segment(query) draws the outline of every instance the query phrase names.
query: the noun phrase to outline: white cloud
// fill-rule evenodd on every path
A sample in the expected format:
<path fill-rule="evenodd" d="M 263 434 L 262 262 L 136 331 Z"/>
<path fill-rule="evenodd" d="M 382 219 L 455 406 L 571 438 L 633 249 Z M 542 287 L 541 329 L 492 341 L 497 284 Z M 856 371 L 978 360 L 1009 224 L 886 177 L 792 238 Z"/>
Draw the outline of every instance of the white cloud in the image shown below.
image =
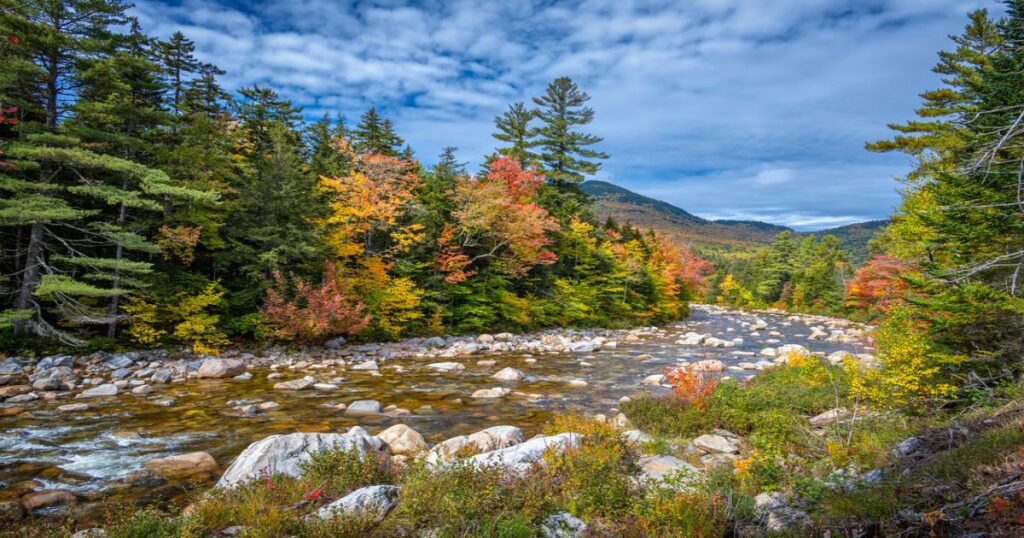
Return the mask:
<path fill-rule="evenodd" d="M 847 219 L 883 218 L 897 201 L 895 177 L 907 171 L 904 158 L 866 154 L 862 142 L 888 135 L 884 124 L 909 118 L 917 102 L 916 94 L 938 83 L 930 69 L 937 51 L 948 46 L 947 35 L 960 32 L 968 10 L 988 4 L 979 0 L 606 0 L 491 2 L 429 2 L 305 0 L 268 1 L 238 7 L 229 2 L 140 0 L 133 10 L 148 31 L 165 37 L 179 28 L 196 41 L 200 57 L 229 71 L 224 82 L 232 88 L 255 83 L 269 85 L 306 108 L 311 117 L 340 112 L 352 122 L 372 104 L 394 119 L 400 132 L 429 164 L 445 145 L 459 146 L 460 158 L 476 165 L 493 147 L 491 119 L 510 103 L 540 94 L 550 78 L 570 74 L 592 95 L 597 117 L 591 130 L 607 138 L 600 148 L 613 154 L 600 175 L 626 187 L 657 195 L 701 215 L 740 215 L 810 228 Z"/>

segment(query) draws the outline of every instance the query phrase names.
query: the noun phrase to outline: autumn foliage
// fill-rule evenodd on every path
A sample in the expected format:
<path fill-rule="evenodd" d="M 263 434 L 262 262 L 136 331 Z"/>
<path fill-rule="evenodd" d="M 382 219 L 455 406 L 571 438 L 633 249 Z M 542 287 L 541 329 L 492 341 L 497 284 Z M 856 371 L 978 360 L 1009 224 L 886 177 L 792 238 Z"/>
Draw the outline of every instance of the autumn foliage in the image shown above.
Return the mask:
<path fill-rule="evenodd" d="M 357 333 L 366 327 L 371 319 L 364 312 L 364 303 L 341 284 L 335 264 L 326 261 L 322 284 L 316 286 L 299 277 L 287 278 L 279 272 L 274 272 L 272 288 L 268 289 L 262 312 L 265 320 L 272 328 L 275 337 L 285 340 L 292 340 L 304 343 L 334 336 Z"/>
<path fill-rule="evenodd" d="M 717 386 L 717 380 L 708 376 L 701 372 L 697 372 L 684 367 L 667 368 L 665 374 L 673 390 L 675 397 L 680 401 L 701 409 L 706 409 L 708 399 L 714 392 Z"/>
<path fill-rule="evenodd" d="M 446 228 L 441 237 L 441 252 L 435 261 L 438 268 L 444 272 L 449 283 L 461 282 L 476 271 L 470 268 L 474 263 L 486 261 L 508 275 L 517 277 L 525 275 L 533 266 L 556 263 L 557 255 L 547 248 L 551 243 L 547 233 L 558 229 L 558 223 L 537 201 L 537 194 L 544 177 L 535 171 L 523 168 L 517 160 L 501 157 L 491 163 L 489 174 L 480 178 L 462 178 L 456 186 L 454 219 L 458 225 Z"/>
<path fill-rule="evenodd" d="M 921 270 L 916 264 L 891 256 L 876 256 L 858 270 L 848 285 L 846 292 L 846 301 L 848 306 L 876 314 L 885 314 L 905 301 L 909 287 L 905 277 Z"/>

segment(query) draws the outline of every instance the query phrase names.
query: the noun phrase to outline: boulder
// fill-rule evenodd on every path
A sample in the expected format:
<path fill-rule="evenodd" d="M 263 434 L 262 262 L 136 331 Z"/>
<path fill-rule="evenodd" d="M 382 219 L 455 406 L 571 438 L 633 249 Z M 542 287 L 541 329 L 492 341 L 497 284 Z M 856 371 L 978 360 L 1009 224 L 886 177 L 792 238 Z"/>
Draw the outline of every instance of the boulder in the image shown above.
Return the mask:
<path fill-rule="evenodd" d="M 585 341 L 580 342 L 574 342 L 569 345 L 569 351 L 573 352 L 582 353 L 589 353 L 597 350 L 600 346 L 593 342 Z"/>
<path fill-rule="evenodd" d="M 210 474 L 216 472 L 218 468 L 216 461 L 209 453 L 199 451 L 185 454 L 175 455 L 148 461 L 144 465 L 145 470 L 156 475 L 171 479 Z"/>
<path fill-rule="evenodd" d="M 641 383 L 645 385 L 659 386 L 667 381 L 667 377 L 663 374 L 655 374 L 646 377 Z"/>
<path fill-rule="evenodd" d="M 302 378 L 283 382 L 276 383 L 273 387 L 275 390 L 292 391 L 304 390 L 311 387 L 316 383 L 316 379 L 310 376 L 307 376 Z"/>
<path fill-rule="evenodd" d="M 375 360 L 367 360 L 351 367 L 352 370 L 365 371 L 375 371 L 380 368 Z"/>
<path fill-rule="evenodd" d="M 342 449 L 353 450 L 363 453 L 380 450 L 384 442 L 377 438 L 368 436 L 361 430 L 344 434 L 322 433 L 296 433 L 271 436 L 251 444 L 237 457 L 217 482 L 216 487 L 229 489 L 260 475 L 261 472 L 297 477 L 300 473 L 300 464 L 308 460 L 311 454 L 332 449 Z"/>
<path fill-rule="evenodd" d="M 102 384 L 86 390 L 78 394 L 76 398 L 111 397 L 118 395 L 118 389 L 116 385 L 107 383 L 109 384 Z"/>
<path fill-rule="evenodd" d="M 27 511 L 31 511 L 59 506 L 68 506 L 77 504 L 77 499 L 73 493 L 66 490 L 55 489 L 49 490 L 33 491 L 21 497 L 22 504 Z"/>
<path fill-rule="evenodd" d="M 23 369 L 22 365 L 13 359 L 9 358 L 0 363 L 0 375 L 19 375 L 23 373 Z"/>
<path fill-rule="evenodd" d="M 344 412 L 346 416 L 358 416 L 377 415 L 381 413 L 381 403 L 375 400 L 357 400 L 348 405 Z"/>
<path fill-rule="evenodd" d="M 818 428 L 827 426 L 841 420 L 843 420 L 851 416 L 851 411 L 846 408 L 835 408 L 824 412 L 809 419 L 810 424 L 814 427 Z"/>
<path fill-rule="evenodd" d="M 703 360 L 692 363 L 689 367 L 690 370 L 698 372 L 722 372 L 725 368 L 724 364 L 722 361 L 715 359 L 706 359 L 708 360 Z"/>
<path fill-rule="evenodd" d="M 588 528 L 586 524 L 578 518 L 567 512 L 560 512 L 548 516 L 543 522 L 541 530 L 544 538 L 581 538 L 587 534 Z"/>
<path fill-rule="evenodd" d="M 440 443 L 431 449 L 427 456 L 428 463 L 435 464 L 452 459 L 456 453 L 466 447 L 472 447 L 477 453 L 488 452 L 509 447 L 523 442 L 525 438 L 521 429 L 514 426 L 502 425 L 492 427 L 472 434 L 468 436 L 459 436 L 448 439 Z"/>
<path fill-rule="evenodd" d="M 429 446 L 424 439 L 423 436 L 411 428 L 403 424 L 397 424 L 377 434 L 377 436 L 389 447 L 391 454 L 400 455 L 412 456 L 429 449 Z"/>
<path fill-rule="evenodd" d="M 337 350 L 346 344 L 347 340 L 342 336 L 338 336 L 325 342 L 324 347 L 331 350 Z"/>
<path fill-rule="evenodd" d="M 339 515 L 353 516 L 362 519 L 371 519 L 376 523 L 384 519 L 397 503 L 399 492 L 399 487 L 388 485 L 375 485 L 358 489 L 339 499 L 321 508 L 317 513 L 318 517 L 326 519 Z"/>
<path fill-rule="evenodd" d="M 706 434 L 700 436 L 693 440 L 693 445 L 697 448 L 706 453 L 725 453 L 729 454 L 739 452 L 739 445 L 731 439 L 721 435 L 713 434 Z"/>
<path fill-rule="evenodd" d="M 441 348 L 446 346 L 446 342 L 443 338 L 435 336 L 428 338 L 423 341 L 423 345 L 429 348 Z"/>
<path fill-rule="evenodd" d="M 206 378 L 215 379 L 233 377 L 241 374 L 245 372 L 245 365 L 241 360 L 235 359 L 226 359 L 210 358 L 203 361 L 198 370 L 197 374 L 199 378 Z"/>
<path fill-rule="evenodd" d="M 517 369 L 509 367 L 507 367 L 495 373 L 492 377 L 495 379 L 503 381 L 521 381 L 525 376 L 523 372 Z"/>
<path fill-rule="evenodd" d="M 685 461 L 670 455 L 663 455 L 659 456 L 649 456 L 641 458 L 637 461 L 641 471 L 640 481 L 651 484 L 661 484 L 667 481 L 681 485 L 693 482 L 700 474 L 699 470 Z"/>
<path fill-rule="evenodd" d="M 563 452 L 567 449 L 578 446 L 580 435 L 572 433 L 562 433 L 557 435 L 547 436 L 539 436 L 519 444 L 473 456 L 468 459 L 469 464 L 476 466 L 499 466 L 514 472 L 526 471 L 534 464 L 540 461 L 544 453 L 549 450 Z"/>

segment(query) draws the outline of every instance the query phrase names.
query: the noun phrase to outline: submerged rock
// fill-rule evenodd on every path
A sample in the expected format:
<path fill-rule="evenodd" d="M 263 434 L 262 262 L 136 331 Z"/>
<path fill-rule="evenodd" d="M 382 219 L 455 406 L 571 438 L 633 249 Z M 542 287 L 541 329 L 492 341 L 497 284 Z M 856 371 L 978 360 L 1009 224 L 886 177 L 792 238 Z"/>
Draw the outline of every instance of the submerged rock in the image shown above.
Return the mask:
<path fill-rule="evenodd" d="M 302 377 L 304 378 L 277 383 L 272 387 L 276 390 L 293 391 L 304 390 L 311 387 L 316 383 L 316 379 L 310 376 Z"/>
<path fill-rule="evenodd" d="M 427 365 L 427 367 L 440 372 L 454 372 L 463 370 L 466 368 L 463 364 L 455 362 L 442 362 L 438 363 L 432 363 Z"/>
<path fill-rule="evenodd" d="M 517 369 L 509 367 L 506 367 L 493 375 L 492 378 L 503 381 L 521 381 L 525 376 L 523 372 Z"/>
<path fill-rule="evenodd" d="M 489 389 L 481 389 L 474 392 L 471 396 L 473 398 L 500 398 L 506 396 L 511 393 L 510 389 L 503 387 L 497 387 Z"/>
<path fill-rule="evenodd" d="M 380 450 L 384 442 L 377 438 L 369 436 L 362 432 L 344 434 L 322 433 L 296 433 L 284 435 L 274 435 L 249 445 L 234 461 L 215 485 L 219 488 L 231 488 L 260 475 L 261 472 L 272 474 L 281 474 L 294 477 L 299 476 L 301 463 L 308 460 L 311 454 L 332 449 L 342 449 L 353 450 L 363 453 Z"/>
<path fill-rule="evenodd" d="M 44 490 L 31 492 L 21 497 L 21 503 L 27 511 L 31 511 L 59 506 L 67 506 L 77 504 L 77 498 L 72 492 L 65 490 L 55 489 L 53 490 Z"/>
<path fill-rule="evenodd" d="M 344 412 L 345 416 L 356 416 L 377 415 L 381 413 L 381 403 L 375 400 L 357 400 L 348 405 Z"/>

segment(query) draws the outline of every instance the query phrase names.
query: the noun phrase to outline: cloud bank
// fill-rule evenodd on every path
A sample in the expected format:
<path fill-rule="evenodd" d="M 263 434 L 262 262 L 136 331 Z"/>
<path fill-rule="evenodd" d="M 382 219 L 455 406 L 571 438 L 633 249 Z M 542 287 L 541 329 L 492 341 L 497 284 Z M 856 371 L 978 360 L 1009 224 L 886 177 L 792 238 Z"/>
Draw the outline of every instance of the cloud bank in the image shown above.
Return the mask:
<path fill-rule="evenodd" d="M 552 78 L 568 74 L 590 93 L 597 117 L 590 130 L 606 139 L 599 148 L 612 154 L 597 177 L 669 202 L 703 217 L 757 219 L 807 230 L 885 217 L 898 202 L 898 177 L 910 168 L 906 157 L 866 153 L 863 142 L 887 136 L 886 123 L 908 119 L 918 101 L 917 94 L 938 84 L 930 69 L 950 34 L 960 33 L 969 10 L 994 3 L 968 0 L 594 0 L 563 2 L 375 1 L 288 0 L 259 2 L 139 0 L 133 11 L 148 32 L 165 37 L 179 29 L 197 42 L 197 55 L 229 71 L 223 81 L 230 90 L 253 84 L 269 85 L 303 108 L 308 118 L 341 114 L 352 124 L 367 107 L 376 105 L 429 165 L 444 146 L 458 146 L 460 158 L 475 167 L 494 146 L 491 120 L 510 103 L 538 95 Z"/>

